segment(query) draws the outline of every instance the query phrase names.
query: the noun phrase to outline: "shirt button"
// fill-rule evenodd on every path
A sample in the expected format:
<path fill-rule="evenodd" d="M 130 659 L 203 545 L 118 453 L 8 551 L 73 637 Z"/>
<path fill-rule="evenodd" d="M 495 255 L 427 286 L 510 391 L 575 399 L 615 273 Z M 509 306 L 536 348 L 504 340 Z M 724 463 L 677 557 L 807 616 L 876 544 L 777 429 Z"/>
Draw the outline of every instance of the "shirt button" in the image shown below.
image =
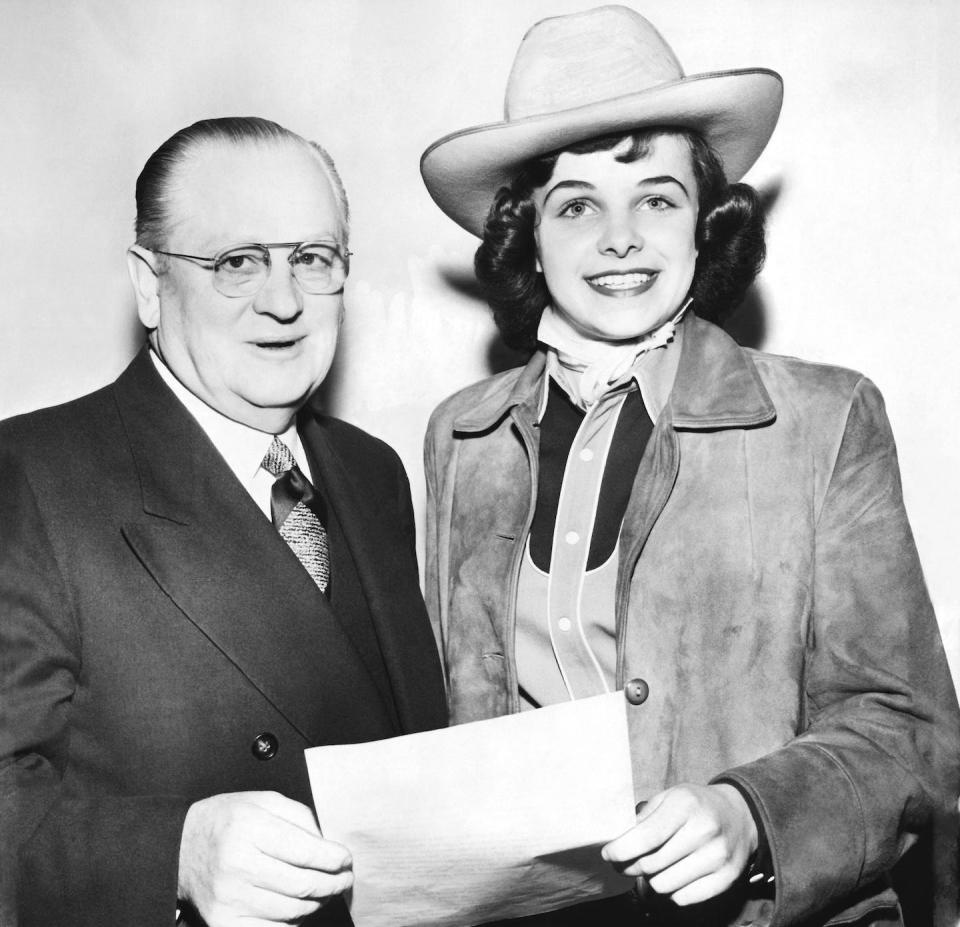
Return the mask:
<path fill-rule="evenodd" d="M 557 621 L 558 626 L 561 631 L 567 632 L 571 629 L 572 625 L 570 620 L 566 617 L 562 617 Z"/>
<path fill-rule="evenodd" d="M 580 539 L 580 535 L 574 531 L 570 531 L 566 533 L 565 538 L 566 543 L 570 545 L 574 545 L 578 543 Z"/>
<path fill-rule="evenodd" d="M 255 737 L 251 745 L 251 751 L 256 759 L 263 761 L 272 759 L 278 751 L 279 747 L 278 740 L 274 734 L 267 732 L 262 732 Z"/>
<path fill-rule="evenodd" d="M 642 704 L 647 700 L 649 693 L 649 685 L 643 678 L 635 678 L 626 683 L 624 690 L 627 701 L 632 705 L 637 706 Z"/>
<path fill-rule="evenodd" d="M 594 457 L 594 453 L 590 448 L 585 448 L 579 452 L 579 456 L 580 460 L 585 461 L 591 461 Z"/>

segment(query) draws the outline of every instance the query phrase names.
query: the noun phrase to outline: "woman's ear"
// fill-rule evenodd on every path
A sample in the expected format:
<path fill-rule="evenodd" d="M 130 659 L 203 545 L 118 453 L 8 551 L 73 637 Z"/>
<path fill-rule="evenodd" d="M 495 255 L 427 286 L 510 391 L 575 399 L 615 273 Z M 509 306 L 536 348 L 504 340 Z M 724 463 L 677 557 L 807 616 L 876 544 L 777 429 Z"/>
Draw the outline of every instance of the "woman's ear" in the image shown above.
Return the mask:
<path fill-rule="evenodd" d="M 160 315 L 159 277 L 152 263 L 154 256 L 147 250 L 134 244 L 127 251 L 126 260 L 137 303 L 138 315 L 142 323 L 147 329 L 152 330 L 158 327 Z"/>

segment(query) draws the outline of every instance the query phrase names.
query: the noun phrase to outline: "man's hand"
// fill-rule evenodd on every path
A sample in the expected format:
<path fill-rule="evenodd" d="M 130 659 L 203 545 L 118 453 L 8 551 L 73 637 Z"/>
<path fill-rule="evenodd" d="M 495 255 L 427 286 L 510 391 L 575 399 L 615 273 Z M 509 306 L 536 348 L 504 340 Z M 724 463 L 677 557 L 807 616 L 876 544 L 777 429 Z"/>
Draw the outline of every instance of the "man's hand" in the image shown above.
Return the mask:
<path fill-rule="evenodd" d="M 683 785 L 669 789 L 652 797 L 641 811 L 634 827 L 602 848 L 602 856 L 627 875 L 645 878 L 651 889 L 683 906 L 706 900 L 722 893 L 742 874 L 757 846 L 757 829 L 748 805 L 738 790 L 727 783 L 707 786 Z"/>
<path fill-rule="evenodd" d="M 178 900 L 191 902 L 210 927 L 225 927 L 242 921 L 245 927 L 281 923 L 297 923 L 323 905 L 327 900 L 348 890 L 353 882 L 349 850 L 322 837 L 310 809 L 275 792 L 244 792 L 217 795 L 194 803 L 187 812 L 180 846 Z"/>

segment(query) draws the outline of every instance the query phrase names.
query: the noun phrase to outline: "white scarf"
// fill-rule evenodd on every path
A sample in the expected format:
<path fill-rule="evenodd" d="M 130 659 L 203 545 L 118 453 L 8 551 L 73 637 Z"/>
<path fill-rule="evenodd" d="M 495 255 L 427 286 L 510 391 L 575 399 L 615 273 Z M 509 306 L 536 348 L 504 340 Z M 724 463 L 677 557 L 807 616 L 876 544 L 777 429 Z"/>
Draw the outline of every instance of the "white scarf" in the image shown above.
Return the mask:
<path fill-rule="evenodd" d="M 688 299 L 673 317 L 657 328 L 638 338 L 623 342 L 611 342 L 589 338 L 580 333 L 550 305 L 543 310 L 537 333 L 538 340 L 556 353 L 558 360 L 567 376 L 568 383 L 578 404 L 585 408 L 593 404 L 630 371 L 641 356 L 655 349 L 668 345 L 674 338 L 676 327 L 692 301 Z"/>

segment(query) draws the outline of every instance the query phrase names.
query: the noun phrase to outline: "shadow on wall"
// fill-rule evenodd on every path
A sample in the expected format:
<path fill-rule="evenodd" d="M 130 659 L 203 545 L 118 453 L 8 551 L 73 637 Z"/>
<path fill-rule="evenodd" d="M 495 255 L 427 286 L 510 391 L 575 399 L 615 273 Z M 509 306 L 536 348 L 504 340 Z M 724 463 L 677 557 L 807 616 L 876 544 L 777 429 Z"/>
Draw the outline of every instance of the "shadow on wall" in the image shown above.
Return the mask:
<path fill-rule="evenodd" d="M 444 282 L 459 296 L 475 300 L 479 305 L 486 306 L 482 290 L 471 268 L 455 267 L 448 267 L 440 270 L 440 275 Z M 516 351 L 506 346 L 498 335 L 494 334 L 486 346 L 487 375 L 493 375 L 524 364 L 528 356 L 523 352 Z"/>
<path fill-rule="evenodd" d="M 765 340 L 766 328 L 766 309 L 759 288 L 753 284 L 748 290 L 742 302 L 723 323 L 722 328 L 743 347 L 761 349 Z"/>
<path fill-rule="evenodd" d="M 739 345 L 750 348 L 762 349 L 766 335 L 767 310 L 759 287 L 755 283 L 748 290 L 742 302 L 724 321 L 722 327 Z M 775 208 L 783 187 L 782 181 L 775 180 L 765 186 L 756 188 L 764 217 L 768 220 Z"/>
<path fill-rule="evenodd" d="M 491 324 L 488 334 L 487 326 L 483 326 L 482 340 L 463 341 L 464 333 L 455 327 L 443 346 L 449 350 L 470 352 L 469 368 L 476 371 L 469 381 L 477 380 L 525 364 L 528 355 L 507 348 Z M 334 415 L 349 417 L 349 394 L 356 391 L 357 369 L 349 369 L 351 364 L 366 363 L 367 358 L 344 360 L 345 352 L 338 350 L 330 371 L 312 400 L 317 406 Z M 474 304 L 484 314 L 490 313 L 470 265 L 447 265 L 434 267 L 434 272 L 440 283 L 461 305 L 465 302 Z M 436 332 L 427 332 L 428 343 L 390 344 L 389 350 L 408 354 L 406 366 L 432 363 L 430 351 L 437 348 Z M 431 407 L 455 389 L 464 386 L 467 382 L 453 382 L 448 388 L 439 392 L 432 400 Z M 404 382 L 398 379 L 396 386 L 398 394 L 392 401 L 397 405 L 403 405 Z M 407 337 L 417 339 L 416 324 L 424 324 L 421 317 L 407 330 Z M 409 391 L 415 397 L 422 395 L 422 383 Z M 394 368 L 401 370 L 405 364 L 396 363 Z"/>

